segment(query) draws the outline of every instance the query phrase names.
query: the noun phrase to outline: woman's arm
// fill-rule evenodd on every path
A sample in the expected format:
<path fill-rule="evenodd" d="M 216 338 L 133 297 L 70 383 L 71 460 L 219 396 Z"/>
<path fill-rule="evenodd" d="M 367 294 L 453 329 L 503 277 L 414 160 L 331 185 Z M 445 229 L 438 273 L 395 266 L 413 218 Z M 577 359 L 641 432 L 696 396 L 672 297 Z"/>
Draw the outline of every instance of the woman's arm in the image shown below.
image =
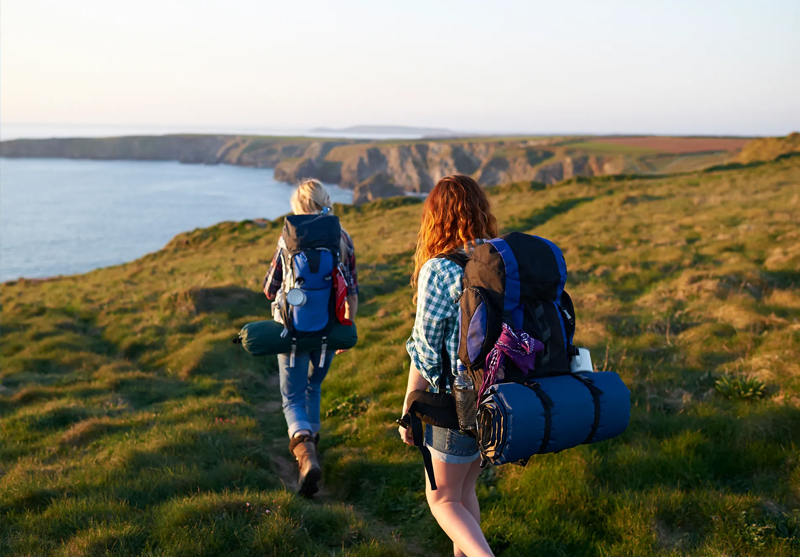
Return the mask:
<path fill-rule="evenodd" d="M 280 245 L 277 248 L 270 267 L 264 279 L 263 286 L 262 286 L 264 293 L 269 300 L 274 300 L 278 291 L 281 287 L 283 278 L 283 274 L 281 252 L 282 251 Z"/>
<path fill-rule="evenodd" d="M 454 281 L 454 277 L 442 276 L 437 270 L 436 264 L 429 262 L 422 268 L 419 278 L 415 324 L 411 336 L 406 345 L 411 361 L 402 414 L 406 414 L 408 410 L 408 394 L 416 390 L 425 390 L 431 385 L 435 385 L 442 372 L 442 360 L 441 355 L 445 339 L 445 322 L 458 310 L 447 292 L 446 285 Z M 414 444 L 410 429 L 400 428 L 400 435 L 405 443 Z"/>
<path fill-rule="evenodd" d="M 445 344 L 446 324 L 458 313 L 458 305 L 454 303 L 448 287 L 461 277 L 452 273 L 447 266 L 439 259 L 430 261 L 423 266 L 419 275 L 417 301 L 415 322 L 411 336 L 406 344 L 407 351 L 410 357 L 412 366 L 433 386 L 438 385 L 442 371 L 442 352 Z"/>
<path fill-rule="evenodd" d="M 358 294 L 353 294 L 351 295 L 347 295 L 345 301 L 345 319 L 354 320 L 356 315 L 358 304 Z M 346 349 L 340 349 L 335 352 L 337 354 L 343 354 L 349 351 Z"/>
<path fill-rule="evenodd" d="M 345 318 L 350 320 L 354 320 L 355 318 L 358 306 L 358 294 L 346 295 L 346 303 Z"/>

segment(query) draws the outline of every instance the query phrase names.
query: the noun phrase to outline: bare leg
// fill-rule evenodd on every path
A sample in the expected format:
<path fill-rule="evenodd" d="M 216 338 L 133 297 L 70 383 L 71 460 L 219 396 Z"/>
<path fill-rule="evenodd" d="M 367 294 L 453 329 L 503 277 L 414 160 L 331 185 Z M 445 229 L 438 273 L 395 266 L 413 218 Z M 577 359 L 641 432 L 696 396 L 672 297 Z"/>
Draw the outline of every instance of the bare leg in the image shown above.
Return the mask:
<path fill-rule="evenodd" d="M 471 479 L 473 492 L 477 473 L 470 474 L 470 470 L 477 465 L 473 462 L 468 464 L 449 464 L 433 459 L 433 467 L 438 489 L 434 491 L 430 489 L 430 484 L 426 476 L 426 494 L 430 509 L 438 523 L 454 544 L 454 554 L 458 557 L 490 557 L 494 556 L 482 532 L 478 521 L 469 509 L 462 504 L 462 495 L 468 475 Z M 474 506 L 477 511 L 477 498 Z"/>
<path fill-rule="evenodd" d="M 482 470 L 480 467 L 480 459 L 471 463 L 466 475 L 462 489 L 461 502 L 464 507 L 468 510 L 479 524 L 481 519 L 480 510 L 475 488 L 477 479 Z"/>

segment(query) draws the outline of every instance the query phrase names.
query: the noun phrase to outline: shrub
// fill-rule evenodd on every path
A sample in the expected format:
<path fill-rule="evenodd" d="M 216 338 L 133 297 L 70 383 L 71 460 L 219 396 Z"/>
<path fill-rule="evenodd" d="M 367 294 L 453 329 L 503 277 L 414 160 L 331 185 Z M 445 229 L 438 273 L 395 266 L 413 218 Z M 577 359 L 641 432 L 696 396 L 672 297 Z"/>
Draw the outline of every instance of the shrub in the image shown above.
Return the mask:
<path fill-rule="evenodd" d="M 740 400 L 751 401 L 760 399 L 764 397 L 766 393 L 766 384 L 754 378 L 748 378 L 724 376 L 716 381 L 715 386 L 716 392 L 726 398 L 733 400 Z"/>

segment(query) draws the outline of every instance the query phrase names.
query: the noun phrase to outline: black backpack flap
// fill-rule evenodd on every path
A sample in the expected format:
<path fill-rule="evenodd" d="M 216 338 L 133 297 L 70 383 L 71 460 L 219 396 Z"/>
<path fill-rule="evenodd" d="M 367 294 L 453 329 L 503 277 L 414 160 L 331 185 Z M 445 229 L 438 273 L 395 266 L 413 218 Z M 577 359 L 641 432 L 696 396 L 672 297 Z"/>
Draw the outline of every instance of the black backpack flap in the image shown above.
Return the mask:
<path fill-rule="evenodd" d="M 518 309 L 522 303 L 543 300 L 559 302 L 567 277 L 566 265 L 562 252 L 555 244 L 543 238 L 517 232 L 512 232 L 476 247 L 469 262 L 465 268 L 465 288 L 469 286 L 479 286 L 486 290 L 491 301 L 495 306 L 503 308 L 507 321 L 517 327 L 521 327 L 522 315 Z"/>
<path fill-rule="evenodd" d="M 520 287 L 519 297 L 522 302 L 527 302 L 535 300 L 547 300 L 559 302 L 567 279 L 567 271 L 566 264 L 562 251 L 552 242 L 544 238 L 517 232 L 512 232 L 501 237 L 513 254 L 518 272 Z M 507 257 L 505 251 L 500 251 Z"/>
<path fill-rule="evenodd" d="M 341 238 L 341 227 L 338 217 L 329 214 L 309 215 L 292 215 L 286 217 L 283 232 L 283 239 L 289 254 L 293 256 L 307 250 L 326 249 L 334 253 L 338 254 L 340 250 Z"/>
<path fill-rule="evenodd" d="M 566 320 L 560 307 L 553 301 L 545 300 L 524 305 L 524 324 L 523 329 L 534 338 L 541 340 L 544 345 L 544 350 L 537 355 L 535 365 L 535 374 L 566 373 L 570 368 L 570 361 L 567 350 L 568 342 L 568 331 L 565 324 Z"/>
<path fill-rule="evenodd" d="M 485 288 L 470 286 L 463 291 L 460 301 L 460 333 L 458 354 L 461 361 L 470 369 L 476 368 L 483 369 L 486 358 L 494 346 L 502 330 L 503 311 L 492 302 L 492 298 Z"/>

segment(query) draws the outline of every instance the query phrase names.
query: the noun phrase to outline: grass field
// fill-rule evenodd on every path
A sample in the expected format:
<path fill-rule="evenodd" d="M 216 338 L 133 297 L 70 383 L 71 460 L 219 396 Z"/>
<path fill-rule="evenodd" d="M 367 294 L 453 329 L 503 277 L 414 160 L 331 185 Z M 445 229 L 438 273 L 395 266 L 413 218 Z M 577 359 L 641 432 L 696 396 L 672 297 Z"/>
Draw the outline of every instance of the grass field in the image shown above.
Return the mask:
<path fill-rule="evenodd" d="M 595 139 L 595 143 L 653 149 L 659 152 L 680 154 L 727 151 L 732 152 L 741 150 L 750 140 L 746 138 L 702 137 L 678 137 L 656 136 L 634 136 L 632 137 L 608 137 Z"/>
<path fill-rule="evenodd" d="M 299 500 L 283 487 L 292 477 L 273 358 L 250 358 L 229 343 L 242 324 L 269 315 L 260 287 L 281 223 L 224 223 L 178 236 L 162 250 L 127 264 L 78 276 L 3 284 L 0 411 L 0 555 L 309 555 L 387 556 L 448 555 L 449 544 L 426 509 L 419 453 L 399 442 L 393 422 L 400 410 L 408 366 L 404 345 L 415 317 L 408 280 L 420 208 L 418 199 L 398 198 L 358 207 L 336 207 L 357 246 L 361 287 L 358 348 L 336 359 L 323 388 L 325 486 L 317 501 Z M 619 439 L 532 459 L 528 466 L 486 469 L 478 482 L 485 531 L 496 554 L 506 556 L 796 555 L 800 550 L 800 222 L 800 157 L 762 164 L 670 177 L 577 179 L 545 188 L 539 184 L 512 184 L 491 189 L 491 199 L 503 229 L 529 231 L 553 239 L 563 247 L 570 272 L 567 288 L 574 299 L 578 317 L 577 345 L 590 347 L 597 367 L 618 371 L 633 391 L 631 427 Z"/>

